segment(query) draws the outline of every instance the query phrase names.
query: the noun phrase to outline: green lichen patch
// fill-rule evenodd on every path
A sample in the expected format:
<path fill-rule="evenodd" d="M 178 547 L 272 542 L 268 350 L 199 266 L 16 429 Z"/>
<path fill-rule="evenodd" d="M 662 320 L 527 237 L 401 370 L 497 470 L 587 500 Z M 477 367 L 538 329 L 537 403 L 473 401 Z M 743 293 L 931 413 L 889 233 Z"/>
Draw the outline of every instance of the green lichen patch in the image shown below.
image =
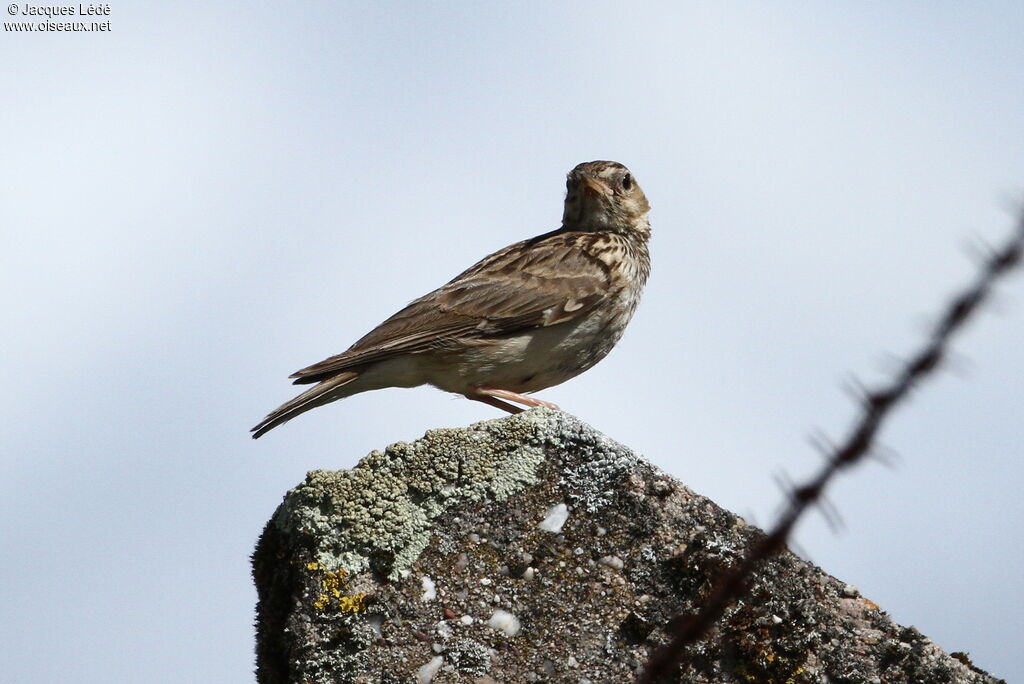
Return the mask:
<path fill-rule="evenodd" d="M 396 578 L 412 564 L 429 541 L 432 522 L 444 511 L 463 502 L 484 500 L 501 501 L 535 482 L 537 466 L 544 460 L 546 439 L 542 427 L 553 414 L 547 411 L 533 411 L 503 420 L 479 423 L 467 429 L 434 429 L 414 443 L 397 443 L 382 451 L 373 451 L 353 469 L 342 471 L 312 471 L 303 484 L 291 491 L 275 517 L 275 523 L 284 533 L 304 536 L 314 544 L 316 561 L 331 569 L 342 569 L 352 574 L 371 569 Z"/>

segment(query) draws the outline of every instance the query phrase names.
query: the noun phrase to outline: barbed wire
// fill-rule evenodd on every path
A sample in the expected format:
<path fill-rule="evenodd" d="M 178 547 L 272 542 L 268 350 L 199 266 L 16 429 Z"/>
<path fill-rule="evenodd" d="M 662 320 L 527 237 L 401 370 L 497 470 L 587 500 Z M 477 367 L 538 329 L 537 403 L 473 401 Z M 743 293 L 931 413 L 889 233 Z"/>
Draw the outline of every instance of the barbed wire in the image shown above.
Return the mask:
<path fill-rule="evenodd" d="M 915 386 L 934 372 L 949 354 L 949 346 L 953 337 L 989 297 L 996 282 L 1021 263 L 1024 250 L 1024 206 L 1015 230 L 1003 245 L 983 256 L 980 270 L 973 282 L 950 300 L 941 317 L 932 327 L 927 342 L 904 362 L 887 385 L 873 391 L 860 388 L 861 414 L 845 440 L 837 445 L 824 447 L 828 457 L 820 470 L 804 484 L 788 487 L 786 508 L 770 531 L 752 546 L 742 561 L 721 576 L 700 610 L 694 613 L 676 615 L 667 626 L 671 639 L 652 654 L 636 684 L 652 684 L 672 674 L 680 663 L 686 647 L 697 643 L 722 616 L 730 605 L 744 594 L 748 579 L 761 563 L 784 549 L 792 529 L 807 509 L 823 500 L 824 490 L 839 472 L 861 461 L 873 451 L 875 438 L 884 422 Z"/>

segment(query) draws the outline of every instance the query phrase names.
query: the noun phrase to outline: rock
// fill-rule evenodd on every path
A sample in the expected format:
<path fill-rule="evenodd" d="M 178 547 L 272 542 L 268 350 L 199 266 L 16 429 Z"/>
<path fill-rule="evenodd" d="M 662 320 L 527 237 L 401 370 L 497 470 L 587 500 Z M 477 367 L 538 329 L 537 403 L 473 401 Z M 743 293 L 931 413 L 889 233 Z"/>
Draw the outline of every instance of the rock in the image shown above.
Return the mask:
<path fill-rule="evenodd" d="M 718 573 L 735 564 L 760 531 L 660 471 L 630 451 L 565 413 L 539 409 L 463 428 L 429 431 L 422 439 L 372 452 L 350 471 L 311 471 L 303 484 L 290 491 L 266 527 L 252 559 L 257 590 L 257 674 L 260 684 L 519 682 L 630 682 L 666 634 L 664 626 L 673 614 L 698 608 Z M 675 682 L 887 682 L 999 682 L 973 666 L 963 654 L 948 655 L 912 627 L 900 627 L 854 588 L 787 552 L 766 564 L 752 581 L 750 592 L 730 609 L 713 634 L 688 651 Z"/>

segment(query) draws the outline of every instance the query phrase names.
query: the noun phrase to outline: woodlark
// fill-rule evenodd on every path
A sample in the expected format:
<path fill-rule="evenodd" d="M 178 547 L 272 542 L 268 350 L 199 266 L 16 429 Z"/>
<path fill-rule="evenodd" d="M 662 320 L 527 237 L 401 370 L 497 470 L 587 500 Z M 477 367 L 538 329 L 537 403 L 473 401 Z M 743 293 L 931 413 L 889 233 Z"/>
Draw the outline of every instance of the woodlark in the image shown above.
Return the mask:
<path fill-rule="evenodd" d="M 558 408 L 526 394 L 557 385 L 589 369 L 606 355 L 619 340 L 638 303 L 650 269 L 648 242 L 650 234 L 648 201 L 627 167 L 613 161 L 596 161 L 579 164 L 569 173 L 561 228 L 512 245 L 491 254 L 438 289 L 410 303 L 343 352 L 292 374 L 295 384 L 316 384 L 272 412 L 252 430 L 254 439 L 305 411 L 362 392 L 390 387 L 411 387 L 426 384 L 515 413 L 524 410 L 506 402 Z"/>

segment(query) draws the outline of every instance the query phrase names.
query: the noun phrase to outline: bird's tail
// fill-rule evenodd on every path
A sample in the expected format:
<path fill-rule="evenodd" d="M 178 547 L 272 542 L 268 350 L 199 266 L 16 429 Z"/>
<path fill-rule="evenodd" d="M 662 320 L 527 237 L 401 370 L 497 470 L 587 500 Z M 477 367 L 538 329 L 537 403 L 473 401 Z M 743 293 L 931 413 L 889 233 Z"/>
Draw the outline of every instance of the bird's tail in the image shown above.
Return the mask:
<path fill-rule="evenodd" d="M 345 386 L 358 378 L 360 373 L 350 371 L 339 373 L 322 381 L 318 384 L 277 408 L 269 414 L 257 425 L 251 429 L 253 439 L 258 438 L 268 431 L 309 410 L 357 392 L 347 391 Z"/>

